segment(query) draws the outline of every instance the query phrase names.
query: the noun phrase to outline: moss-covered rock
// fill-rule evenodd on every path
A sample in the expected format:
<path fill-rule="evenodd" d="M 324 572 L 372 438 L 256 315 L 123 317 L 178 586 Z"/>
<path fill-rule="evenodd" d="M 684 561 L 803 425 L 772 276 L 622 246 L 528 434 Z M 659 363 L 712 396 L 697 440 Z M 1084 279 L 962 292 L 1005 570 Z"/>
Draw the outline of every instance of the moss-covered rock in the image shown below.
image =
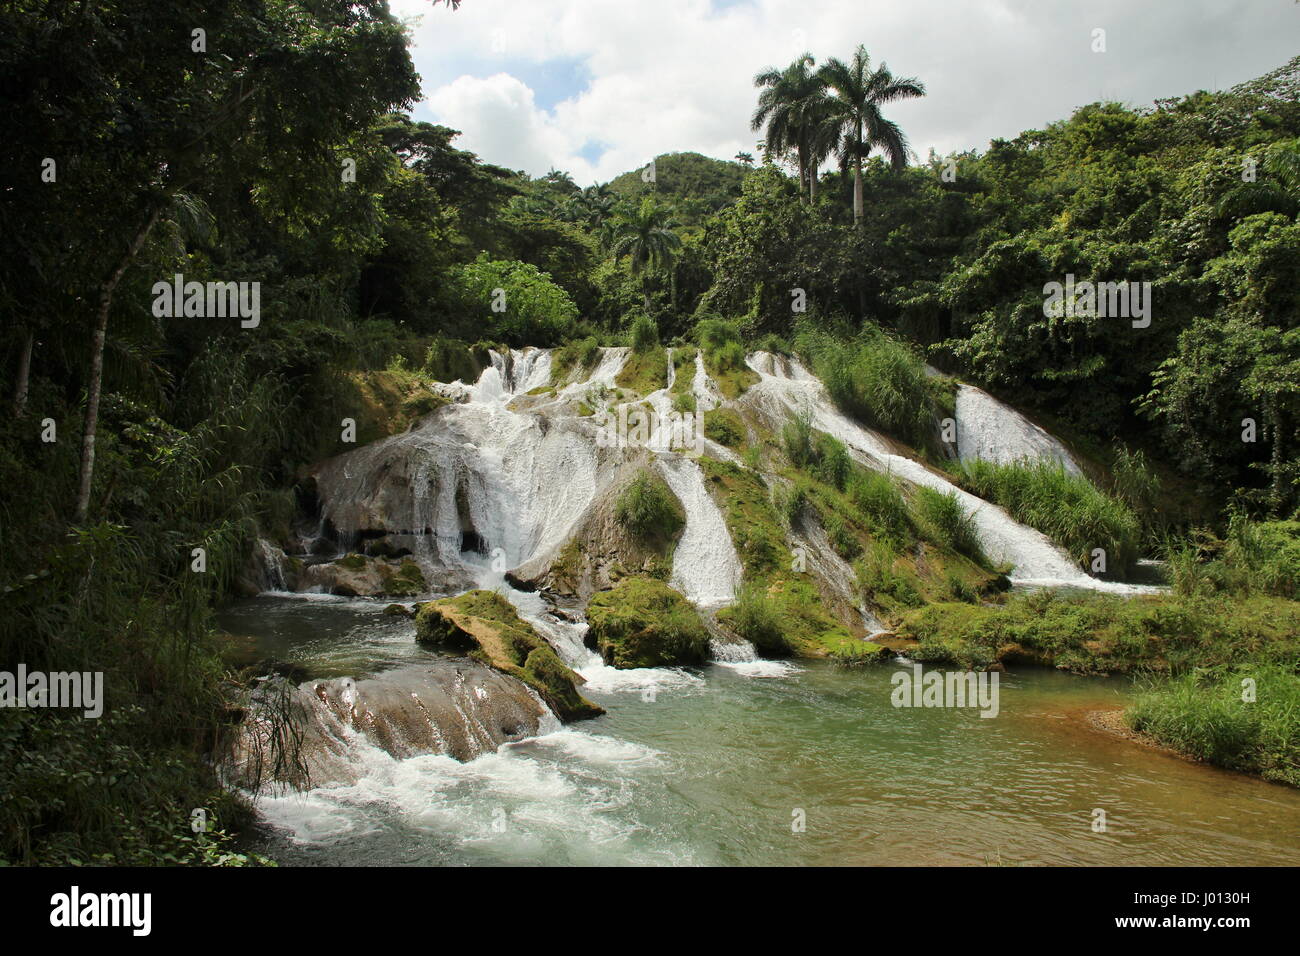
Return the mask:
<path fill-rule="evenodd" d="M 513 606 L 500 593 L 476 589 L 455 597 L 421 604 L 416 613 L 416 640 L 422 643 L 445 647 L 468 654 L 502 672 L 517 678 L 532 686 L 562 720 L 568 721 L 597 716 L 605 711 L 578 693 L 577 687 L 586 681 L 562 663 L 548 643 L 526 622 L 519 618 Z"/>
<path fill-rule="evenodd" d="M 340 378 L 341 397 L 340 406 L 357 424 L 356 443 L 363 445 L 407 430 L 420 419 L 451 401 L 448 397 L 432 389 L 432 381 L 409 371 L 389 370 L 348 372 Z"/>
<path fill-rule="evenodd" d="M 379 570 L 384 583 L 384 595 L 389 596 L 408 597 L 423 593 L 428 590 L 427 582 L 419 566 L 412 559 L 404 559 L 395 569 L 389 564 L 381 565 Z"/>
<path fill-rule="evenodd" d="M 599 495 L 576 525 L 570 538 L 557 550 L 525 563 L 511 573 L 512 584 L 523 589 L 541 589 L 584 604 L 595 592 L 606 589 L 627 576 L 648 576 L 667 580 L 671 573 L 671 554 L 685 524 L 685 514 L 680 502 L 650 465 L 647 454 L 639 450 L 631 454 L 605 492 Z M 639 477 L 664 495 L 668 513 L 660 511 L 661 523 L 630 522 L 646 533 L 635 533 L 618 514 L 620 502 Z M 625 517 L 632 517 L 625 508 Z"/>
<path fill-rule="evenodd" d="M 330 593 L 344 596 L 409 597 L 429 591 L 428 584 L 418 564 L 409 558 L 393 560 L 351 553 L 332 562 L 305 566 L 298 576 L 299 587 L 303 589 L 315 587 Z"/>
<path fill-rule="evenodd" d="M 656 577 L 630 577 L 622 580 L 612 588 L 594 595 L 588 605 L 587 614 L 590 625 L 587 635 L 587 644 L 599 652 L 607 663 L 617 668 L 630 668 L 703 663 L 707 659 L 709 643 L 708 633 L 695 610 L 684 597 Z"/>

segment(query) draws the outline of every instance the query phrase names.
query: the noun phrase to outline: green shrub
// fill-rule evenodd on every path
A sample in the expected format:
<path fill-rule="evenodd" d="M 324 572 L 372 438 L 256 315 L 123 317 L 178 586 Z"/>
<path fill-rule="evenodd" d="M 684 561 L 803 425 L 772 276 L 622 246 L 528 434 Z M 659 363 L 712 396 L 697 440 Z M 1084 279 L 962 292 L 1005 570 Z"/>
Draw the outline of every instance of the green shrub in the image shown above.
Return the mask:
<path fill-rule="evenodd" d="M 788 656 L 792 650 L 784 635 L 780 619 L 780 608 L 769 596 L 765 588 L 757 584 L 751 583 L 744 586 L 730 612 L 728 622 L 739 636 L 751 643 L 759 654 L 765 656 Z"/>
<path fill-rule="evenodd" d="M 631 347 L 634 352 L 641 354 L 647 353 L 659 347 L 660 342 L 658 327 L 654 319 L 644 313 L 638 313 L 632 323 L 630 333 Z"/>
<path fill-rule="evenodd" d="M 551 276 L 531 264 L 515 260 L 495 260 L 483 252 L 474 262 L 458 267 L 452 274 L 453 294 L 466 315 L 480 320 L 486 337 L 503 340 L 514 346 L 547 345 L 559 342 L 573 330 L 579 311 L 566 291 L 552 280 Z M 494 311 L 493 305 L 500 300 L 496 290 L 504 292 L 505 311 Z"/>

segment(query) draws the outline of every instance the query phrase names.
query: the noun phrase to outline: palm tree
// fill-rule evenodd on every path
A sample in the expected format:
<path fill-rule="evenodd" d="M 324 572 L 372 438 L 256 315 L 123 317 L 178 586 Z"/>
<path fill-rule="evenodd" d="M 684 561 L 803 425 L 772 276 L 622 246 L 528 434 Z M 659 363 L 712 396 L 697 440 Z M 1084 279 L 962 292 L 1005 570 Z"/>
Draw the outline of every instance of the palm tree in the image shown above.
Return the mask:
<path fill-rule="evenodd" d="M 1300 207 L 1300 147 L 1300 140 L 1289 142 L 1274 142 L 1268 149 L 1261 164 L 1263 176 L 1256 181 L 1244 182 L 1236 186 L 1222 197 L 1217 208 L 1218 215 L 1225 217 L 1241 217 L 1255 213 L 1272 211 L 1292 216 Z"/>
<path fill-rule="evenodd" d="M 647 313 L 650 306 L 649 277 L 652 272 L 666 270 L 672 263 L 682 244 L 680 237 L 672 230 L 675 225 L 669 208 L 656 204 L 652 196 L 646 195 L 635 212 L 620 215 L 614 225 L 614 239 L 611 251 L 616 260 L 629 256 L 632 273 L 641 277 L 643 296 Z"/>
<path fill-rule="evenodd" d="M 924 85 L 914 78 L 896 79 L 882 61 L 880 68 L 872 71 L 869 56 L 864 46 L 858 45 L 850 64 L 833 57 L 820 68 L 817 75 L 827 91 L 825 124 L 821 139 L 832 142 L 844 172 L 852 164 L 854 171 L 854 222 L 860 226 L 863 214 L 862 164 L 873 148 L 880 148 L 895 169 L 903 168 L 911 152 L 902 130 L 893 122 L 885 119 L 881 112 L 881 106 L 903 99 L 924 96 Z"/>
<path fill-rule="evenodd" d="M 573 195 L 569 201 L 576 219 L 584 223 L 592 230 L 598 230 L 601 225 L 610 215 L 617 198 L 607 184 L 594 184 Z"/>
<path fill-rule="evenodd" d="M 782 71 L 772 67 L 760 73 L 754 78 L 754 86 L 762 88 L 750 127 L 756 131 L 766 125 L 765 150 L 767 154 L 779 156 L 794 151 L 799 173 L 801 197 L 804 184 L 808 184 L 810 198 L 815 198 L 816 168 L 829 152 L 824 133 L 825 91 L 819 74 L 812 69 L 816 62 L 810 53 L 804 53 Z"/>

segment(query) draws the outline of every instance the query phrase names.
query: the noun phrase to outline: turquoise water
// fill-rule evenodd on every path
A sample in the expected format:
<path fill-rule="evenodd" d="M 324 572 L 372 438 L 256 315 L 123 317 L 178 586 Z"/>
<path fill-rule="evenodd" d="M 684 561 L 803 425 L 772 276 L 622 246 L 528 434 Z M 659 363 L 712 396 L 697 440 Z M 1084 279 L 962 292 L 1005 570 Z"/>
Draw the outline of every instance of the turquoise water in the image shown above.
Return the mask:
<path fill-rule="evenodd" d="M 999 716 L 986 720 L 974 710 L 891 707 L 891 675 L 904 665 L 847 671 L 804 661 L 756 678 L 742 664 L 684 671 L 649 696 L 634 690 L 589 693 L 609 714 L 509 746 L 465 765 L 437 755 L 399 761 L 361 745 L 366 774 L 358 784 L 258 802 L 266 823 L 258 848 L 287 864 L 961 864 L 1300 865 L 1300 792 L 1151 751 L 1092 730 L 1083 714 L 1123 706 L 1128 684 L 1031 669 L 1001 675 Z M 237 603 L 222 616 L 228 630 L 253 637 L 261 653 L 303 662 L 315 676 L 362 675 L 434 655 L 415 646 L 411 622 L 382 616 L 382 602 L 308 601 L 264 597 Z M 1094 810 L 1105 811 L 1106 832 L 1094 831 Z"/>

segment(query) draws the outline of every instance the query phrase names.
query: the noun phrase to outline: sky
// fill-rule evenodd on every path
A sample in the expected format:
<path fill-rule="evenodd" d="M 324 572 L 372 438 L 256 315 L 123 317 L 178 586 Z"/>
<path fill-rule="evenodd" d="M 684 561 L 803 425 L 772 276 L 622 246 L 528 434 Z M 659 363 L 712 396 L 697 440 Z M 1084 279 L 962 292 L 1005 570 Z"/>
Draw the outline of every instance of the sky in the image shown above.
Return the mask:
<path fill-rule="evenodd" d="M 752 77 L 769 66 L 783 67 L 805 50 L 820 62 L 832 56 L 847 60 L 860 42 L 896 75 L 919 78 L 928 89 L 925 98 L 890 105 L 885 114 L 902 126 L 918 156 L 972 149 L 1069 116 L 1076 107 L 1105 98 L 1136 106 L 1201 89 L 1224 89 L 1280 66 L 1300 51 L 1300 4 L 1293 0 L 709 0 L 465 0 L 457 12 L 425 0 L 390 0 L 393 11 L 410 24 L 414 62 L 422 78 L 423 97 L 413 116 L 463 131 L 456 143 L 488 162 L 540 176 L 552 168 L 568 171 L 580 185 L 606 181 L 665 152 L 692 151 L 730 160 L 739 150 L 754 153 L 758 135 L 748 125 L 757 99 Z"/>

